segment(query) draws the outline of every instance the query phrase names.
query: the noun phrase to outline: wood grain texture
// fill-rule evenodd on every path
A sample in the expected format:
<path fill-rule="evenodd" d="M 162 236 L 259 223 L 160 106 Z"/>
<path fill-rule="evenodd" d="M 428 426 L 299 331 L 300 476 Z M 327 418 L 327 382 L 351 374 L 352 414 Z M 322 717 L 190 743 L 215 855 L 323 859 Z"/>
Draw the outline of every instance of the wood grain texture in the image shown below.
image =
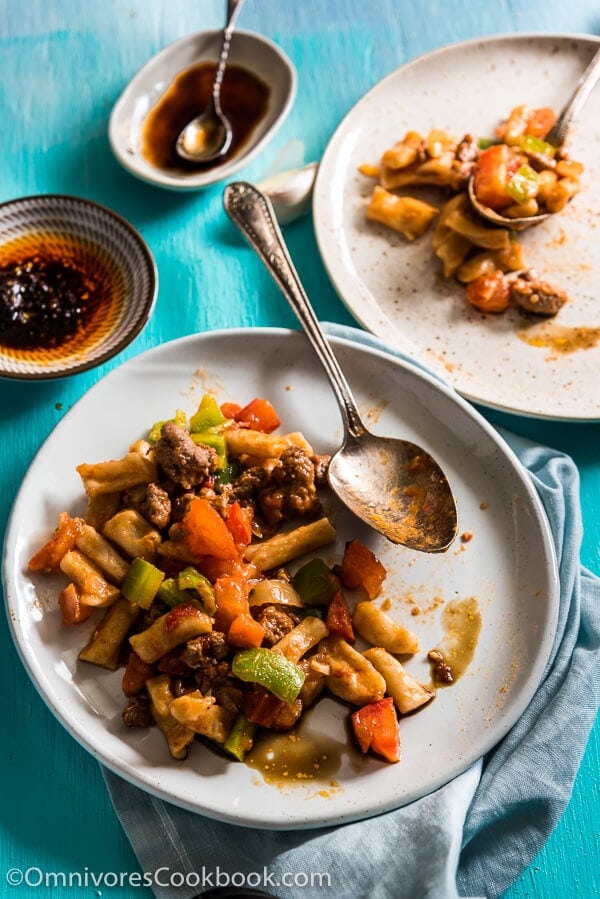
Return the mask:
<path fill-rule="evenodd" d="M 155 314 L 146 329 L 128 349 L 96 371 L 45 384 L 0 383 L 2 494 L 0 498 L 0 528 L 4 531 L 9 510 L 26 468 L 46 435 L 83 392 L 114 366 L 147 348 L 195 331 L 251 325 L 295 326 L 295 320 L 259 262 L 241 242 L 221 210 L 221 186 L 193 195 L 179 196 L 137 182 L 119 167 L 108 148 L 107 123 L 110 110 L 126 83 L 154 52 L 189 32 L 220 26 L 224 13 L 224 0 L 103 0 L 102 4 L 86 0 L 0 0 L 0 135 L 2 154 L 0 201 L 38 192 L 62 192 L 90 197 L 119 211 L 139 229 L 154 252 L 160 273 L 160 290 Z M 238 26 L 266 34 L 285 50 L 298 67 L 299 83 L 297 101 L 284 127 L 258 159 L 240 174 L 249 180 L 259 179 L 291 140 L 303 141 L 306 161 L 319 158 L 339 121 L 366 90 L 403 62 L 432 49 L 467 37 L 516 31 L 599 32 L 600 16 L 596 0 L 472 0 L 420 0 L 282 0 L 247 0 Z M 96 762 L 60 727 L 30 684 L 2 621 L 0 628 L 0 681 L 7 725 L 0 729 L 0 828 L 0 894 L 35 898 L 46 894 L 36 887 L 8 888 L 4 872 L 13 867 L 62 872 L 138 871 L 137 863 L 114 815 Z M 574 896 L 586 899 L 598 893 L 600 809 L 598 784 L 600 729 L 597 725 L 587 749 L 569 808 L 542 853 L 506 894 L 507 899 Z M 583 511 L 586 529 L 582 559 L 592 569 L 600 572 L 600 428 L 596 425 L 556 425 L 489 415 L 490 419 L 570 453 L 580 468 Z M 318 255 L 312 224 L 309 217 L 288 229 L 290 249 L 320 317 L 351 324 L 351 318 L 335 294 Z M 75 887 L 52 893 L 61 899 L 96 895 L 95 890 Z M 115 888 L 102 893 L 116 898 L 149 895 L 148 891 Z"/>

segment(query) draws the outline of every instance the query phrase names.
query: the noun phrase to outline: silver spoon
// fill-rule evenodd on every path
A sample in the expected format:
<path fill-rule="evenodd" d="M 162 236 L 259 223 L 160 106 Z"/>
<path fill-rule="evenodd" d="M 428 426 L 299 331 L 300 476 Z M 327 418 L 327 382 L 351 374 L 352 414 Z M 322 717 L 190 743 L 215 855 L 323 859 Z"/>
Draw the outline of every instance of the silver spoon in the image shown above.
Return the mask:
<path fill-rule="evenodd" d="M 244 0 L 228 0 L 226 25 L 223 30 L 220 55 L 213 84 L 210 104 L 204 112 L 186 125 L 180 133 L 176 142 L 176 151 L 181 158 L 199 164 L 213 161 L 223 156 L 230 148 L 233 136 L 231 124 L 221 110 L 220 101 L 220 94 L 230 48 L 234 26 Z"/>
<path fill-rule="evenodd" d="M 557 148 L 561 147 L 565 142 L 570 125 L 576 118 L 600 76 L 600 48 L 594 56 L 582 74 L 570 98 L 553 126 L 544 139 L 548 143 Z M 490 223 L 518 231 L 524 230 L 543 221 L 554 213 L 543 213 L 527 217 L 514 218 L 506 217 L 484 205 L 477 199 L 474 186 L 474 175 L 468 181 L 468 191 L 470 202 L 477 213 Z"/>
<path fill-rule="evenodd" d="M 436 462 L 426 451 L 409 441 L 377 436 L 368 431 L 361 418 L 347 382 L 325 337 L 291 260 L 268 199 L 253 186 L 244 182 L 233 182 L 224 189 L 224 207 L 230 218 L 238 226 L 276 281 L 301 323 L 330 380 L 341 411 L 344 429 L 344 445 L 332 456 L 328 473 L 329 486 L 342 502 L 361 519 L 394 543 L 427 552 L 438 552 L 447 549 L 455 537 L 457 526 L 456 506 L 447 479 Z"/>

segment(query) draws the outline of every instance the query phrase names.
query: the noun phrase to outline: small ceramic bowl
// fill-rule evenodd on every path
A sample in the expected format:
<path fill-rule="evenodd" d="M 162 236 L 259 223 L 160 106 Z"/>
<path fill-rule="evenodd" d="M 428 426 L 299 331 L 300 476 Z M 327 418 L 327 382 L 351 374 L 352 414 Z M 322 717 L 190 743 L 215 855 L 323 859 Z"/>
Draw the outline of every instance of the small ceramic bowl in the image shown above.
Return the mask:
<path fill-rule="evenodd" d="M 45 194 L 17 199 L 0 205 L 0 377 L 29 380 L 58 378 L 92 368 L 109 359 L 127 346 L 142 329 L 151 314 L 157 293 L 158 277 L 152 254 L 136 230 L 122 218 L 107 208 L 88 200 L 72 196 Z"/>
<path fill-rule="evenodd" d="M 142 133 L 146 119 L 172 85 L 175 78 L 186 70 L 204 62 L 216 62 L 220 52 L 221 32 L 217 30 L 192 34 L 170 45 L 149 60 L 128 85 L 113 108 L 109 124 L 110 145 L 117 159 L 125 169 L 142 180 L 164 188 L 181 191 L 197 190 L 227 178 L 253 159 L 274 135 L 288 115 L 296 95 L 297 76 L 293 65 L 278 47 L 266 38 L 252 32 L 235 31 L 231 45 L 228 67 L 240 67 L 258 79 L 270 90 L 266 110 L 242 145 L 221 163 L 209 167 L 187 168 L 158 167 L 150 162 L 147 153 L 143 153 Z M 203 111 L 197 108 L 191 117 Z"/>

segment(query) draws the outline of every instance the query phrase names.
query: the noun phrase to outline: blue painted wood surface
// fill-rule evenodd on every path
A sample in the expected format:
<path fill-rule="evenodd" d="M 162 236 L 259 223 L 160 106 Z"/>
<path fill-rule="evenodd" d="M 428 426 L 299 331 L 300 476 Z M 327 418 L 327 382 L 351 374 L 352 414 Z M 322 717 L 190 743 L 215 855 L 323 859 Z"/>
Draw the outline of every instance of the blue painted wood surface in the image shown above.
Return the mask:
<path fill-rule="evenodd" d="M 28 0 L 0 0 L 0 201 L 38 192 L 65 192 L 89 197 L 112 207 L 139 228 L 156 256 L 161 282 L 156 311 L 148 327 L 124 353 L 95 371 L 66 380 L 36 384 L 0 382 L 2 494 L 0 498 L 0 529 L 4 530 L 9 509 L 26 468 L 44 438 L 69 407 L 107 370 L 147 348 L 188 333 L 227 326 L 272 325 L 295 326 L 294 318 L 256 259 L 241 250 L 221 212 L 221 186 L 193 195 L 174 195 L 137 182 L 118 167 L 111 154 L 106 134 L 110 109 L 128 80 L 154 52 L 189 32 L 220 26 L 224 12 L 224 0 Z M 273 142 L 242 174 L 249 180 L 259 179 L 291 139 L 304 142 L 306 161 L 319 158 L 342 115 L 384 75 L 415 56 L 451 42 L 480 35 L 518 31 L 599 32 L 600 11 L 595 0 L 471 0 L 421 0 L 417 3 L 404 0 L 248 0 L 239 20 L 240 27 L 264 33 L 283 48 L 298 67 L 299 89 L 293 112 Z M 0 622 L 0 688 L 4 715 L 0 735 L 0 895 L 43 896 L 44 888 L 8 886 L 4 875 L 12 868 L 59 872 L 133 872 L 139 868 L 110 805 L 97 764 L 58 725 L 32 687 L 14 651 L 4 619 Z M 590 897 L 598 894 L 600 816 L 598 782 L 600 730 L 597 725 L 589 744 L 568 810 L 542 852 L 507 893 L 507 897 Z M 490 419 L 571 453 L 580 468 L 585 532 L 582 561 L 600 572 L 600 427 L 596 425 L 558 425 L 489 414 Z M 309 217 L 287 229 L 291 251 L 321 318 L 351 323 L 350 316 L 333 291 L 318 255 Z M 75 887 L 54 892 L 59 898 L 100 895 L 95 890 Z M 115 888 L 101 891 L 112 896 L 148 895 L 148 891 Z"/>

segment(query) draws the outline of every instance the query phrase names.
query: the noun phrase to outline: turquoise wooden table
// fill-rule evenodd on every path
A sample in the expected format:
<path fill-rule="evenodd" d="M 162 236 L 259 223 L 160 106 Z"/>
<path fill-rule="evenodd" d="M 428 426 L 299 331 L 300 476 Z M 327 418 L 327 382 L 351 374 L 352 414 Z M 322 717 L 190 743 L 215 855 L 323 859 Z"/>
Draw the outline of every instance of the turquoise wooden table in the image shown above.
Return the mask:
<path fill-rule="evenodd" d="M 230 326 L 296 325 L 289 310 L 254 256 L 241 256 L 222 213 L 220 185 L 194 195 L 176 195 L 139 183 L 119 168 L 109 149 L 106 128 L 111 107 L 134 72 L 155 52 L 188 32 L 220 26 L 224 12 L 224 0 L 29 0 L 0 0 L 0 116 L 1 147 L 0 201 L 38 192 L 61 192 L 89 197 L 115 209 L 139 229 L 154 252 L 161 277 L 157 308 L 147 328 L 126 351 L 99 369 L 64 380 L 36 384 L 0 382 L 2 494 L 0 498 L 0 527 L 4 529 L 10 506 L 29 463 L 44 438 L 75 401 L 110 368 L 154 345 L 194 332 Z M 596 0 L 472 0 L 422 0 L 416 4 L 399 0 L 315 0 L 278 2 L 249 0 L 240 15 L 239 27 L 263 33 L 282 47 L 298 67 L 299 91 L 293 111 L 272 144 L 241 175 L 258 180 L 290 140 L 303 141 L 307 161 L 319 158 L 340 119 L 369 87 L 405 61 L 444 44 L 480 35 L 518 31 L 557 31 L 599 33 L 600 17 Z M 0 624 L 0 677 L 4 722 L 0 730 L 0 895 L 40 896 L 46 888 L 8 885 L 5 873 L 12 868 L 57 872 L 134 872 L 138 865 L 112 809 L 96 762 L 57 724 L 34 689 L 16 655 L 4 618 Z M 600 728 L 597 724 L 585 754 L 570 806 L 544 849 L 507 893 L 507 897 L 590 897 L 598 894 L 600 811 L 598 784 Z M 570 453 L 580 468 L 585 537 L 581 561 L 600 573 L 600 425 L 558 425 L 491 414 L 489 419 Z M 351 318 L 335 294 L 318 256 L 311 219 L 307 218 L 287 229 L 291 250 L 321 318 L 351 324 Z M 101 895 L 91 887 L 52 890 L 59 898 Z M 115 896 L 146 895 L 146 891 L 115 888 L 101 892 Z"/>

